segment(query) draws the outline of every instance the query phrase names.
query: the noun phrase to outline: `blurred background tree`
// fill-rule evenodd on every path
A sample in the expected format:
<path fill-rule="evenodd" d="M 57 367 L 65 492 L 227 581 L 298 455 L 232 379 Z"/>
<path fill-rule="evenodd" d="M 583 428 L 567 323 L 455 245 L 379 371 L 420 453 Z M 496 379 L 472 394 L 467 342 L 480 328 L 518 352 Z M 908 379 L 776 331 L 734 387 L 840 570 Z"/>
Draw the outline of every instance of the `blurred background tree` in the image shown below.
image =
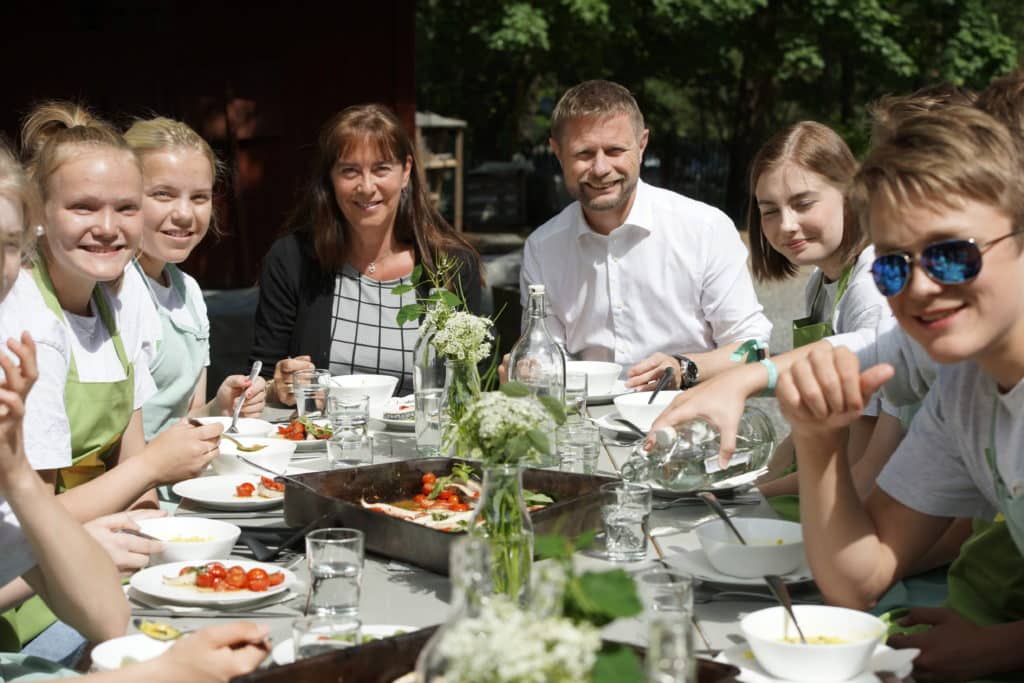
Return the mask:
<path fill-rule="evenodd" d="M 939 80 L 976 89 L 1019 64 L 1019 45 L 1024 35 L 1024 3 L 1015 0 L 623 0 L 420 0 L 417 6 L 417 107 L 468 120 L 467 153 L 470 163 L 544 156 L 551 108 L 565 88 L 584 79 L 605 78 L 622 83 L 636 95 L 652 133 L 646 174 L 655 182 L 719 206 L 738 221 L 745 209 L 747 164 L 759 145 L 777 128 L 807 117 L 835 126 L 859 154 L 866 147 L 868 128 L 864 106 L 882 95 L 905 93 Z"/>

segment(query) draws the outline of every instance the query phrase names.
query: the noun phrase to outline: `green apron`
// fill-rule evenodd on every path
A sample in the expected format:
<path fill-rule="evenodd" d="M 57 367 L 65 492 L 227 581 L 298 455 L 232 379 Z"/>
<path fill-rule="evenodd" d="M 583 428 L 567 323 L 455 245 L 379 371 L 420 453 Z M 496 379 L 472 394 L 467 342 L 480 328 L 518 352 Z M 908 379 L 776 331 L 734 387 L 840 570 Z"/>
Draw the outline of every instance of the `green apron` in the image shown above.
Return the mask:
<path fill-rule="evenodd" d="M 72 466 L 58 471 L 57 492 L 62 491 L 86 482 L 106 472 L 108 459 L 114 454 L 133 412 L 134 392 L 134 372 L 125 352 L 116 324 L 105 297 L 97 285 L 92 298 L 104 324 L 110 333 L 117 354 L 126 374 L 126 380 L 103 383 L 80 382 L 73 353 L 70 361 L 64 395 L 71 436 Z M 56 618 L 40 597 L 34 596 L 18 607 L 4 613 L 0 619 L 0 650 L 16 651 L 54 622 Z M 64 316 L 44 262 L 38 258 L 31 272 L 47 306 L 63 321 Z"/>
<path fill-rule="evenodd" d="M 193 322 L 191 327 L 174 321 L 158 300 L 141 265 L 135 260 L 134 265 L 145 282 L 161 320 L 162 333 L 155 357 L 150 364 L 149 369 L 157 389 L 156 394 L 147 400 L 143 408 L 145 435 L 148 442 L 188 412 L 207 353 L 209 336 L 203 329 L 199 315 L 192 302 L 187 298 L 185 283 L 180 270 L 176 266 L 168 264 L 165 269 L 171 284 L 185 303 Z"/>
<path fill-rule="evenodd" d="M 836 295 L 830 314 L 824 321 L 819 321 L 814 310 L 824 291 L 824 273 L 819 281 L 819 285 L 812 300 L 810 315 L 792 322 L 793 346 L 795 348 L 816 342 L 834 335 L 832 322 L 841 299 L 847 289 L 854 264 L 849 264 L 843 271 L 838 281 Z M 800 518 L 798 495 L 789 494 L 770 497 L 766 500 L 782 519 L 798 522 Z M 796 461 L 781 476 L 786 476 L 796 471 Z"/>

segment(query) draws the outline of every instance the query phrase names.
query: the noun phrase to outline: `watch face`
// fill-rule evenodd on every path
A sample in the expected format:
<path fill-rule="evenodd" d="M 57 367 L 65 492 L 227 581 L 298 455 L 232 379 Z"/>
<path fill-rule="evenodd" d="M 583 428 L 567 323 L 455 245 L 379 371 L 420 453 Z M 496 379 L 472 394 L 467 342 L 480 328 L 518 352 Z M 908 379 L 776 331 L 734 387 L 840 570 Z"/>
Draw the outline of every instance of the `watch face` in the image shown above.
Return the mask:
<path fill-rule="evenodd" d="M 676 356 L 680 363 L 681 375 L 681 384 L 682 388 L 687 388 L 696 384 L 699 378 L 698 368 L 694 362 L 685 356 Z"/>

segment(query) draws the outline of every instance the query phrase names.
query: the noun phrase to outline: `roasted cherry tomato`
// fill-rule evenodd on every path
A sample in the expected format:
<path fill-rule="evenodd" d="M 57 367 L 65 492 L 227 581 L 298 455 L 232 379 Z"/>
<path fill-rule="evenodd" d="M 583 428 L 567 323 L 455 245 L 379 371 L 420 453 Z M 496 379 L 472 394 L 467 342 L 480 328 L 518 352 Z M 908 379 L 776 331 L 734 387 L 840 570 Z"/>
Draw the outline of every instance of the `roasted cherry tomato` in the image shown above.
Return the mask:
<path fill-rule="evenodd" d="M 422 483 L 427 484 L 433 484 L 436 480 L 437 476 L 433 473 L 428 472 L 422 475 Z"/>
<path fill-rule="evenodd" d="M 462 503 L 455 503 L 451 505 L 451 510 L 457 512 L 462 512 L 469 511 L 470 507 L 466 504 Z"/>
<path fill-rule="evenodd" d="M 268 576 L 269 584 L 271 586 L 275 586 L 280 584 L 284 582 L 285 578 L 283 572 L 278 571 Z"/>
<path fill-rule="evenodd" d="M 260 592 L 268 590 L 270 586 L 269 578 L 265 577 L 258 579 L 250 579 L 248 582 L 248 590 L 255 592 Z"/>
<path fill-rule="evenodd" d="M 231 588 L 225 579 L 217 578 L 213 578 L 213 588 L 215 592 L 225 592 L 232 589 Z"/>
<path fill-rule="evenodd" d="M 424 483 L 421 488 L 423 494 L 428 495 L 433 491 L 434 485 L 430 483 Z"/>
<path fill-rule="evenodd" d="M 270 478 L 265 476 L 261 476 L 261 484 L 265 487 L 277 491 L 285 491 L 285 485 Z"/>
<path fill-rule="evenodd" d="M 241 497 L 251 497 L 257 488 L 252 484 L 248 482 L 244 482 L 236 487 L 236 496 Z"/>
<path fill-rule="evenodd" d="M 227 574 L 225 580 L 229 585 L 235 588 L 245 588 L 247 582 L 245 570 L 239 566 L 234 566 L 227 570 Z"/>
<path fill-rule="evenodd" d="M 213 576 L 213 577 L 222 579 L 226 577 L 227 571 L 223 564 L 219 563 L 212 563 L 206 566 L 206 572 Z"/>
<path fill-rule="evenodd" d="M 199 588 L 213 588 L 215 579 L 211 574 L 205 572 L 203 573 L 199 573 L 196 578 L 196 586 Z"/>

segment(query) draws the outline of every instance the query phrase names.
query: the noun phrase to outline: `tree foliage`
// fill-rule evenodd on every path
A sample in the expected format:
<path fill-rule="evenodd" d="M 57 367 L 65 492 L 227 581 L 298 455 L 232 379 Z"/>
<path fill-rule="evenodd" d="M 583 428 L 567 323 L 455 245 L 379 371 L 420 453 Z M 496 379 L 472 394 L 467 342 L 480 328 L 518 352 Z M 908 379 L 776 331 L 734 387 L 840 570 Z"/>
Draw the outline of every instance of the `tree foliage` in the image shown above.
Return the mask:
<path fill-rule="evenodd" d="M 681 154 L 683 140 L 720 144 L 729 158 L 725 205 L 733 216 L 739 215 L 745 201 L 744 175 L 751 156 L 771 131 L 805 117 L 834 125 L 860 151 L 866 142 L 865 105 L 884 94 L 903 93 L 940 80 L 976 89 L 1017 65 L 1024 28 L 1024 4 L 1016 0 L 720 0 L 533 0 L 478 2 L 474 0 L 421 0 L 418 6 L 418 81 L 421 106 L 469 120 L 472 159 L 500 159 L 545 143 L 551 106 L 566 86 L 588 78 L 608 78 L 624 84 L 636 94 L 652 132 L 651 153 L 670 161 Z"/>

